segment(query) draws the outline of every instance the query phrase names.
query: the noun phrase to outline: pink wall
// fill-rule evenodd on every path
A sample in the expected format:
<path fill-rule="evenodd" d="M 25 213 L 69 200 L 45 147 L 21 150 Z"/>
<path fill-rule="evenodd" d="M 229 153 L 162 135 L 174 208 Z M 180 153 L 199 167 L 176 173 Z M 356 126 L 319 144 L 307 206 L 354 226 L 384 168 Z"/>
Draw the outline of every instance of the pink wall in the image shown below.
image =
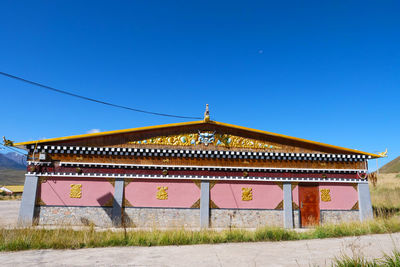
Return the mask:
<path fill-rule="evenodd" d="M 163 207 L 186 208 L 190 208 L 200 197 L 200 189 L 193 181 L 187 180 L 183 181 L 173 180 L 146 180 L 143 179 L 139 180 L 134 180 L 125 187 L 125 197 L 133 207 Z M 168 199 L 162 200 L 156 198 L 159 186 L 168 187 L 167 194 L 168 192 Z"/>
<path fill-rule="evenodd" d="M 134 180 L 127 185 L 125 189 L 125 198 L 135 207 L 161 207 L 190 208 L 200 197 L 200 190 L 194 182 L 189 180 L 184 181 L 180 180 L 152 180 Z M 84 180 L 73 178 L 57 178 L 48 180 L 39 186 L 39 195 L 42 201 L 47 205 L 88 206 L 101 206 L 109 202 L 113 196 L 114 188 L 107 180 L 101 179 L 92 179 Z M 215 184 L 210 193 L 211 200 L 220 208 L 259 209 L 275 209 L 278 204 L 283 200 L 283 193 L 281 188 L 274 183 L 222 181 Z M 350 184 L 321 183 L 318 189 L 321 195 L 321 189 L 330 189 L 331 202 L 320 201 L 320 209 L 325 210 L 350 210 L 358 200 L 358 194 L 356 189 Z M 82 194 L 81 198 L 70 198 L 71 184 L 82 184 Z M 167 187 L 168 199 L 162 200 L 156 198 L 159 186 Z M 253 199 L 249 201 L 242 200 L 242 188 L 252 188 L 252 193 Z M 299 206 L 298 198 L 299 194 L 297 185 L 293 190 L 293 201 Z"/>
<path fill-rule="evenodd" d="M 295 202 L 299 207 L 299 187 L 297 184 L 294 189 L 292 191 L 292 198 L 293 202 Z"/>
<path fill-rule="evenodd" d="M 325 183 L 321 183 L 319 187 L 320 193 L 321 195 L 321 189 L 329 189 L 330 191 L 331 201 L 327 202 L 320 200 L 320 209 L 331 210 L 350 210 L 358 200 L 358 193 L 356 189 L 350 184 L 341 184 Z"/>
<path fill-rule="evenodd" d="M 283 200 L 283 192 L 280 187 L 273 183 L 253 182 L 231 182 L 226 181 L 216 183 L 214 187 L 211 189 L 210 196 L 211 200 L 220 208 L 228 208 L 251 209 L 275 209 L 278 204 Z M 252 188 L 253 199 L 249 201 L 242 201 L 242 188 Z"/>
<path fill-rule="evenodd" d="M 86 206 L 99 206 L 103 205 L 113 197 L 114 187 L 107 180 L 101 179 L 95 179 L 85 180 L 73 178 L 58 178 L 54 179 L 52 178 L 43 183 L 39 187 L 39 194 L 42 201 L 47 205 Z M 71 184 L 82 184 L 81 198 L 71 198 L 70 196 Z"/>

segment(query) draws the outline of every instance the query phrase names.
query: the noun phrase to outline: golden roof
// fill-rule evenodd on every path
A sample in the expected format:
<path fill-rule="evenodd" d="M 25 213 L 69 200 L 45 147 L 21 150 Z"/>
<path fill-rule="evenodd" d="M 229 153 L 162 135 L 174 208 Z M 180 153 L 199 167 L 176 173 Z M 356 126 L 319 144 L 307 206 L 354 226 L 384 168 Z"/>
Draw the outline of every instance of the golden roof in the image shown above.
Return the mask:
<path fill-rule="evenodd" d="M 225 123 L 214 121 L 208 121 L 203 120 L 199 121 L 195 121 L 169 124 L 152 126 L 110 131 L 94 133 L 54 138 L 32 141 L 15 143 L 14 146 L 24 146 L 28 145 L 53 142 L 85 138 L 118 134 L 124 133 L 137 132 L 147 130 L 153 130 L 163 128 L 169 128 L 174 127 L 194 125 L 201 124 L 211 124 L 223 126 L 247 131 L 257 133 L 268 135 L 306 143 L 334 149 L 342 150 L 351 153 L 365 155 L 370 156 L 374 158 L 378 158 L 382 157 L 381 155 L 365 152 L 354 149 L 346 148 L 338 146 L 323 143 L 300 138 L 280 134 L 254 129 Z"/>

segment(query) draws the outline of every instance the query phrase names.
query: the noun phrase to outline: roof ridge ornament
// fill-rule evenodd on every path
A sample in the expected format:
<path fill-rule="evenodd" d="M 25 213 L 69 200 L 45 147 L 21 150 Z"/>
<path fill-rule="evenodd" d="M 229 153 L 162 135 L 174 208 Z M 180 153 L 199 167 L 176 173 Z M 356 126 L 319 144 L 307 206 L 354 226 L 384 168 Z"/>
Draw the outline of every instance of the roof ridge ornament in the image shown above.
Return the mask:
<path fill-rule="evenodd" d="M 388 148 L 387 150 L 387 147 L 385 151 L 378 154 L 380 157 L 387 157 Z"/>
<path fill-rule="evenodd" d="M 209 104 L 206 104 L 206 109 L 204 115 L 204 122 L 208 122 L 210 121 L 209 108 Z"/>
<path fill-rule="evenodd" d="M 14 146 L 14 142 L 5 138 L 5 136 L 3 136 L 3 145 L 6 146 Z"/>

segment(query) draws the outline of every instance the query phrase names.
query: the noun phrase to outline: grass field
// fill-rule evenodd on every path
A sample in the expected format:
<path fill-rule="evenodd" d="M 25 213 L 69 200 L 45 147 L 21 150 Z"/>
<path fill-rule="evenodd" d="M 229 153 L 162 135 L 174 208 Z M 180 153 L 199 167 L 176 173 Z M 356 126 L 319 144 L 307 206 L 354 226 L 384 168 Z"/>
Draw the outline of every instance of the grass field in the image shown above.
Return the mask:
<path fill-rule="evenodd" d="M 299 232 L 276 227 L 265 227 L 252 231 L 236 229 L 221 231 L 206 230 L 202 231 L 174 230 L 161 231 L 157 230 L 145 231 L 96 231 L 93 227 L 82 230 L 75 230 L 63 228 L 59 229 L 44 229 L 36 228 L 14 229 L 0 229 L 0 251 L 13 251 L 31 249 L 69 249 L 103 247 L 118 246 L 152 246 L 175 245 L 208 244 L 235 242 L 250 242 L 296 240 L 338 237 L 400 232 L 400 221 L 398 217 L 393 217 L 389 219 L 380 219 L 362 223 L 354 222 L 335 225 L 326 225 L 320 226 L 305 232 Z"/>
<path fill-rule="evenodd" d="M 339 257 L 334 260 L 334 262 L 333 266 L 342 267 L 376 267 L 380 266 L 389 267 L 399 267 L 400 265 L 400 251 L 396 250 L 390 254 L 386 254 L 381 258 L 371 260 L 367 260 L 367 259 L 361 256 L 356 255 L 352 257 L 346 256 Z"/>
<path fill-rule="evenodd" d="M 377 183 L 375 187 L 370 183 L 371 198 L 375 213 L 375 215 L 380 216 L 389 216 L 393 214 L 400 214 L 400 174 L 391 173 L 389 174 L 379 174 Z"/>
<path fill-rule="evenodd" d="M 24 170 L 17 170 L 0 168 L 0 185 L 23 185 L 25 180 L 25 175 L 26 171 Z"/>

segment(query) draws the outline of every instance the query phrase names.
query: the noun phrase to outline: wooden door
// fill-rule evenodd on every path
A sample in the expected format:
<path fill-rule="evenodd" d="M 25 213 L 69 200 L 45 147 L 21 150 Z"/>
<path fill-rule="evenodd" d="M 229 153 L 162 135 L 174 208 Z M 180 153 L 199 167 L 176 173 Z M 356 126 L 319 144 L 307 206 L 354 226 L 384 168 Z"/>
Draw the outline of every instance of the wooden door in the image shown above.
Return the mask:
<path fill-rule="evenodd" d="M 319 190 L 318 185 L 299 185 L 299 199 L 301 226 L 304 227 L 314 226 L 319 224 L 320 219 L 319 196 Z"/>

